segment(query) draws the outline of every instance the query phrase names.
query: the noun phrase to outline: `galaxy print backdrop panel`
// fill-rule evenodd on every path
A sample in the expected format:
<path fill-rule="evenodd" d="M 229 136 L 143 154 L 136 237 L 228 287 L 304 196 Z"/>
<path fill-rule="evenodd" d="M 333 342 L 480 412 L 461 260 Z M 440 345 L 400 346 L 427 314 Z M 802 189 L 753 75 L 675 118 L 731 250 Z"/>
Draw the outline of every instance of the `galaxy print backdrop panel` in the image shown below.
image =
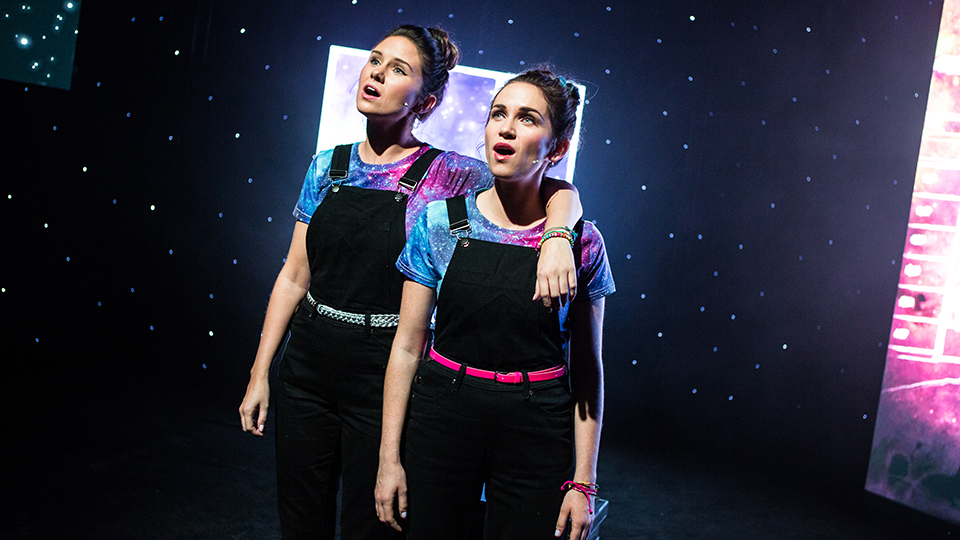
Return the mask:
<path fill-rule="evenodd" d="M 0 78 L 69 90 L 71 85 L 80 9 L 80 0 L 44 0 L 40 1 L 22 0 L 0 2 L 0 33 L 2 40 L 0 47 Z"/>
<path fill-rule="evenodd" d="M 954 523 L 960 523 L 960 341 L 960 203 L 960 11 L 960 0 L 945 0 L 921 144 L 895 311 L 893 318 L 866 489 L 877 494 Z"/>
<path fill-rule="evenodd" d="M 440 106 L 427 121 L 415 128 L 414 132 L 418 139 L 429 142 L 439 148 L 484 160 L 483 149 L 483 133 L 490 102 L 497 90 L 516 74 L 458 65 L 451 73 L 445 94 Z M 357 76 L 371 53 L 367 50 L 332 45 L 330 49 L 326 73 L 317 146 L 317 153 L 337 145 L 359 141 L 365 138 L 364 118 L 356 109 Z M 576 152 L 571 151 L 550 172 L 550 176 L 572 181 L 576 162 Z M 571 144 L 572 149 L 578 148 L 584 102 L 583 98 L 578 109 L 577 122 Z M 585 96 L 585 86 L 577 85 L 581 96 Z"/>

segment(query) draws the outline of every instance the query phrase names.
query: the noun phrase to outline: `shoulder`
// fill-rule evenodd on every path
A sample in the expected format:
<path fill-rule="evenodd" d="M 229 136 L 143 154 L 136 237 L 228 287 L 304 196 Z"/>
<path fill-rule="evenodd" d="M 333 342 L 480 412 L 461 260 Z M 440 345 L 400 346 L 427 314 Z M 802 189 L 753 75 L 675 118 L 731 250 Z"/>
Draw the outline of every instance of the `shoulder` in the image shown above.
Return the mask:
<path fill-rule="evenodd" d="M 334 148 L 330 148 L 318 152 L 315 156 L 315 159 L 322 160 L 330 161 L 334 152 Z"/>
<path fill-rule="evenodd" d="M 485 163 L 477 159 L 468 157 L 452 151 L 443 151 L 432 163 L 424 180 L 428 186 L 424 196 L 430 200 L 436 200 L 455 194 L 472 192 L 478 188 L 492 184 L 492 177 Z"/>
<path fill-rule="evenodd" d="M 313 190 L 317 190 L 321 185 L 325 183 L 331 164 L 333 153 L 333 148 L 316 153 L 313 157 L 304 180 L 304 188 L 310 187 Z"/>
<path fill-rule="evenodd" d="M 595 300 L 601 297 L 611 294 L 616 290 L 602 235 L 594 223 L 585 220 L 581 235 L 582 271 L 580 278 L 585 281 L 587 294 L 583 295 L 578 294 L 575 300 Z"/>
<path fill-rule="evenodd" d="M 587 243 L 598 245 L 603 245 L 604 240 L 601 233 L 597 227 L 592 221 L 584 220 L 581 238 L 581 242 L 586 244 Z"/>
<path fill-rule="evenodd" d="M 323 150 L 314 155 L 311 168 L 314 169 L 316 177 L 325 177 L 330 169 L 334 153 L 334 148 Z M 354 169 L 353 156 L 357 155 L 356 148 L 357 143 L 353 143 L 351 151 L 351 161 L 349 167 Z"/>
<path fill-rule="evenodd" d="M 481 172 L 486 170 L 486 164 L 481 160 L 463 155 L 453 151 L 444 151 L 433 161 L 432 168 L 438 168 L 449 171 L 459 173 Z"/>
<path fill-rule="evenodd" d="M 330 148 L 319 152 L 314 156 L 314 163 L 319 166 L 322 165 L 324 169 L 328 169 L 333 157 L 334 149 Z"/>
<path fill-rule="evenodd" d="M 448 214 L 445 201 L 441 200 L 427 203 L 417 217 L 412 226 L 410 237 L 431 235 L 438 230 L 449 230 L 449 225 Z"/>
<path fill-rule="evenodd" d="M 431 229 L 438 227 L 448 227 L 448 214 L 446 200 L 437 200 L 427 204 L 424 212 L 422 213 L 421 218 L 426 226 Z"/>
<path fill-rule="evenodd" d="M 453 151 L 444 151 L 438 156 L 438 160 L 440 160 L 451 165 L 463 168 L 481 168 L 485 167 L 485 163 L 481 160 L 463 155 Z"/>
<path fill-rule="evenodd" d="M 584 220 L 580 240 L 582 257 L 581 262 L 583 268 L 595 268 L 599 266 L 608 266 L 605 244 L 602 234 L 593 222 Z"/>

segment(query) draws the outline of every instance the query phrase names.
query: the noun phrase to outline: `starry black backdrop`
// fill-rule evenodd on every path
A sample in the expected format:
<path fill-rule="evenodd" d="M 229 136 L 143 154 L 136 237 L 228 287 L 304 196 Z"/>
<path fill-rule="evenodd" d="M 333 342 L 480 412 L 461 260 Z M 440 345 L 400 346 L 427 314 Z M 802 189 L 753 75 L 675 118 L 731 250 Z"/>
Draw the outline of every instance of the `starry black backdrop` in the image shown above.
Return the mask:
<path fill-rule="evenodd" d="M 0 80 L 4 173 L 0 220 L 4 249 L 0 278 L 6 374 L 1 381 L 12 448 L 26 465 L 18 470 L 41 472 L 50 452 L 93 452 L 151 413 L 151 429 L 176 433 L 182 402 L 200 398 L 208 414 L 234 415 L 242 397 L 270 289 L 286 253 L 293 226 L 292 209 L 314 149 L 328 45 L 369 48 L 393 25 L 410 22 L 445 27 L 461 45 L 462 64 L 511 72 L 547 60 L 590 87 L 576 177 L 587 218 L 595 219 L 604 236 L 619 292 L 608 299 L 604 357 L 607 380 L 605 446 L 685 452 L 854 498 L 863 489 L 940 14 L 939 2 L 627 2 L 443 2 L 429 1 L 226 2 L 177 0 L 163 3 L 88 2 L 81 13 L 71 91 Z"/>

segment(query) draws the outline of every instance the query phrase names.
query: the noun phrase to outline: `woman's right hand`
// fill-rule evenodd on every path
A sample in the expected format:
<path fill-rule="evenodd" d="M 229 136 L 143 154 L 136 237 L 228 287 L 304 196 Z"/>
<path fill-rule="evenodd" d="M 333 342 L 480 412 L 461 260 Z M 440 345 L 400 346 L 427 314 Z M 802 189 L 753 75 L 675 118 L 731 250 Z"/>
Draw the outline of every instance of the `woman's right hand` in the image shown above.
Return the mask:
<path fill-rule="evenodd" d="M 252 375 L 250 380 L 243 400 L 239 408 L 242 429 L 255 435 L 259 436 L 263 436 L 269 403 L 269 385 L 267 376 L 256 376 Z M 256 421 L 254 421 L 254 415 L 258 415 Z"/>
<path fill-rule="evenodd" d="M 405 471 L 398 461 L 391 462 L 381 459 L 379 467 L 375 492 L 376 508 L 377 514 L 380 520 L 398 531 L 402 531 L 395 512 L 395 506 L 399 511 L 399 518 L 405 519 L 407 515 L 407 489 Z"/>

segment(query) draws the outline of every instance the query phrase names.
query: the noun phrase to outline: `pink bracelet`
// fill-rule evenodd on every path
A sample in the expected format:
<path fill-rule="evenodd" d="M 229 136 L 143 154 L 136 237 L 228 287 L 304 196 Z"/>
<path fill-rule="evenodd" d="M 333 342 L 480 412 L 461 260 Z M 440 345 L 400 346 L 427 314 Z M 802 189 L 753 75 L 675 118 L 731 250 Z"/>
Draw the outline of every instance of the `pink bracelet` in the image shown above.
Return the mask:
<path fill-rule="evenodd" d="M 596 496 L 599 488 L 598 484 L 584 482 L 566 481 L 561 487 L 562 491 L 575 490 L 584 494 L 587 498 L 588 512 L 592 514 L 593 513 L 591 500 L 591 496 Z"/>

